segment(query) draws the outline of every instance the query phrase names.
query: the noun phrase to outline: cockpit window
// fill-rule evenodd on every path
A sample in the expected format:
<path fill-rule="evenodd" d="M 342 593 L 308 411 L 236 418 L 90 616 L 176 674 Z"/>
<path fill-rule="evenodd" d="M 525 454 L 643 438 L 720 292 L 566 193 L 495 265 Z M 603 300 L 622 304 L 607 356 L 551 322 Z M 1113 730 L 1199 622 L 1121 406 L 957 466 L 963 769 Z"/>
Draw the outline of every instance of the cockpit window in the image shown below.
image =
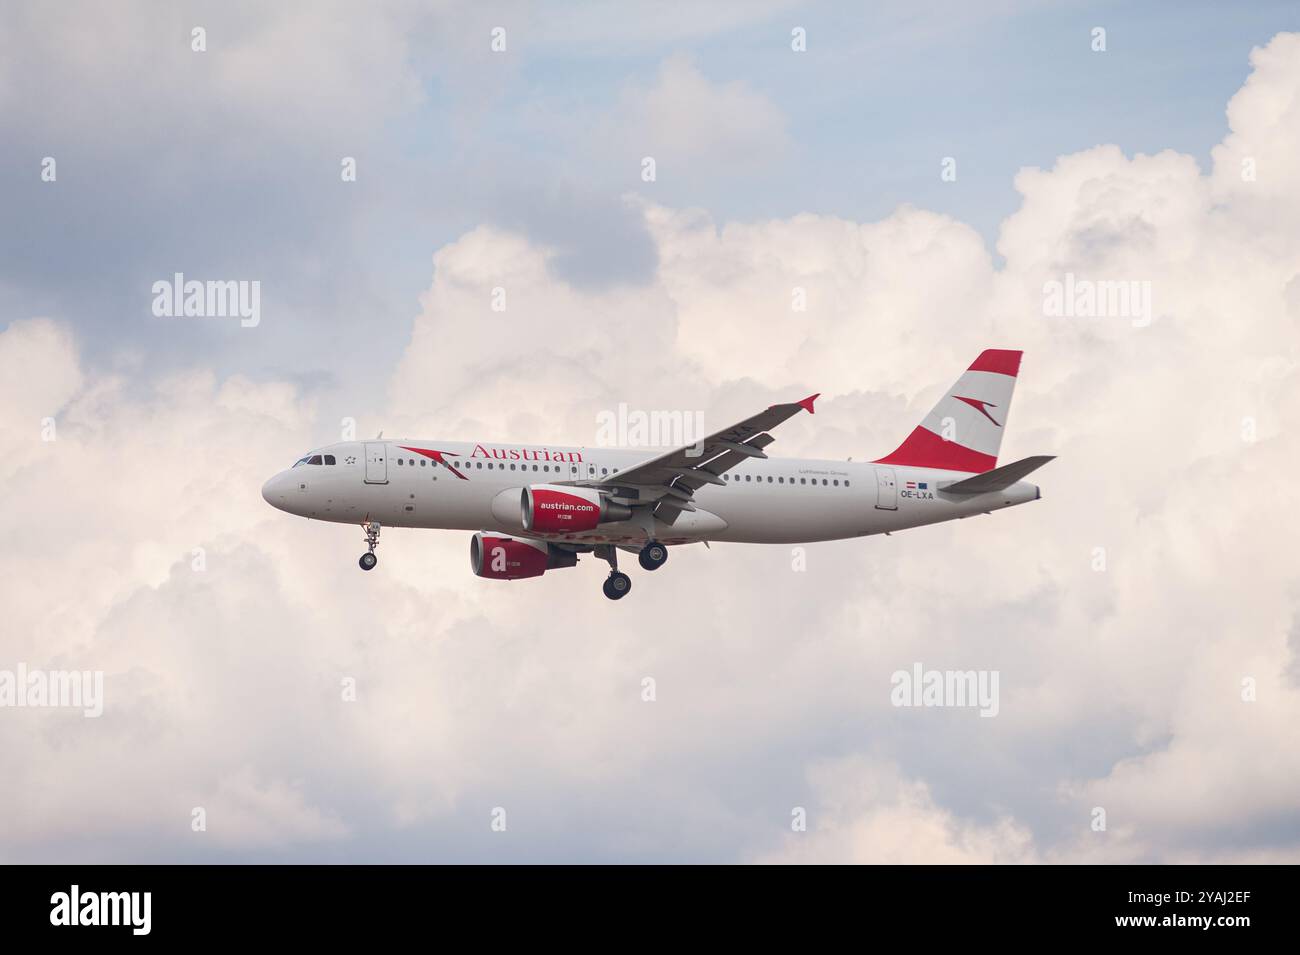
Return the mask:
<path fill-rule="evenodd" d="M 301 465 L 336 465 L 337 459 L 335 455 L 331 454 L 310 454 L 302 457 L 293 463 L 292 467 L 295 468 Z"/>

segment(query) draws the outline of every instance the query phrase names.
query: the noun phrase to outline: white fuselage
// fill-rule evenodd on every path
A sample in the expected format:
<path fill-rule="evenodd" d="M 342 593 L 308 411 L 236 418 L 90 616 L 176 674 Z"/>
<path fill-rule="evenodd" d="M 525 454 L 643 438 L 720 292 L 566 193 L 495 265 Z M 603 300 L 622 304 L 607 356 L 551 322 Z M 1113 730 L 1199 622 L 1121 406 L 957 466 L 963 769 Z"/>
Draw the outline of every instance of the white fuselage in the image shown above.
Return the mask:
<path fill-rule="evenodd" d="M 340 443 L 322 449 L 267 481 L 263 497 L 278 509 L 313 519 L 355 524 L 371 521 L 387 526 L 523 533 L 520 495 L 526 485 L 604 480 L 653 456 L 652 450 L 383 439 Z M 671 526 L 655 521 L 654 538 L 666 544 L 712 541 L 791 544 L 873 535 L 960 518 L 1038 499 L 1038 487 L 1023 480 L 1002 491 L 979 494 L 946 494 L 941 487 L 970 476 L 967 472 L 837 461 L 772 457 L 748 460 L 727 472 L 723 486 L 705 486 L 694 494 L 695 511 L 682 513 Z M 574 543 L 640 545 L 647 541 L 647 529 L 638 523 L 607 523 L 585 533 L 530 536 Z M 336 463 L 304 463 L 316 456 Z M 427 455 L 437 451 L 447 467 Z"/>

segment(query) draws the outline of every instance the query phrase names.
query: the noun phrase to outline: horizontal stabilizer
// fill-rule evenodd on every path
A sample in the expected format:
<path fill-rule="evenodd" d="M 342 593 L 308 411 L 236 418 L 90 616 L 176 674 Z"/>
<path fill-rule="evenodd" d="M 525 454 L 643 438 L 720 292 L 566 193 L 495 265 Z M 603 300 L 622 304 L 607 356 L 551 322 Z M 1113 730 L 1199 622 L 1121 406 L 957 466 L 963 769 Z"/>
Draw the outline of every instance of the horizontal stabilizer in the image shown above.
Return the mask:
<path fill-rule="evenodd" d="M 1021 480 L 1032 472 L 1054 459 L 1054 456 L 1043 455 L 1030 457 L 1011 463 L 940 488 L 943 492 L 957 494 L 976 494 L 1001 491 Z"/>

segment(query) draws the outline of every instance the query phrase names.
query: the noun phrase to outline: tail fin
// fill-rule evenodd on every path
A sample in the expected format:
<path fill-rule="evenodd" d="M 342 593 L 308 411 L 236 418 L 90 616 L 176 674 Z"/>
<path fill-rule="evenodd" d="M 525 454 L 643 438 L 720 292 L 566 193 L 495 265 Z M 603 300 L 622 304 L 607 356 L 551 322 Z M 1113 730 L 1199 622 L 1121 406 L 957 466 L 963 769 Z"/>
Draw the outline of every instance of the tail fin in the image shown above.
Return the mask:
<path fill-rule="evenodd" d="M 896 450 L 876 463 L 983 473 L 996 467 L 997 457 L 1022 355 L 1021 350 L 984 350 L 925 418 Z"/>

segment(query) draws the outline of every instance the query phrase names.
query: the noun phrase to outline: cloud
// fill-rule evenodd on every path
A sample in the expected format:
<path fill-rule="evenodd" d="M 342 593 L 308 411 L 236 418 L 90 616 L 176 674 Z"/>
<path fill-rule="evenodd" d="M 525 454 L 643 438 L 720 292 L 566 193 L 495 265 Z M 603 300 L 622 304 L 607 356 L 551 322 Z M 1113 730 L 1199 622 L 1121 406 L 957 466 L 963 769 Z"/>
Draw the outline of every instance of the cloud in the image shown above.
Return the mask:
<path fill-rule="evenodd" d="M 287 3 L 268 10 L 241 4 L 180 4 L 161 10 L 146 3 L 99 4 L 74 2 L 53 7 L 18 4 L 0 39 L 0 118 L 14 147 L 0 155 L 0 203 L 25 229 L 0 236 L 0 304 L 17 314 L 56 313 L 76 323 L 85 348 L 116 352 L 134 350 L 171 362 L 197 346 L 210 352 L 239 351 L 239 343 L 213 323 L 195 323 L 178 334 L 160 334 L 149 310 L 149 287 L 177 270 L 197 277 L 260 280 L 267 286 L 270 336 L 296 335 L 300 357 L 323 325 L 349 311 L 355 291 L 335 277 L 364 254 L 357 193 L 381 202 L 386 126 L 425 104 L 424 76 L 412 65 L 408 35 L 415 19 L 405 5 L 372 12 L 337 3 L 325 16 L 315 4 Z M 356 157 L 360 171 L 357 183 L 341 182 L 341 160 Z M 206 50 L 192 50 L 191 30 L 206 29 Z M 41 181 L 43 158 L 55 160 L 55 181 Z"/>
<path fill-rule="evenodd" d="M 609 141 L 627 168 L 640 170 L 644 157 L 654 158 L 657 177 L 710 178 L 745 175 L 756 166 L 768 165 L 788 147 L 785 116 L 771 100 L 741 81 L 712 82 L 689 57 L 675 54 L 662 61 L 652 84 L 627 87 L 616 112 L 601 128 L 595 142 Z"/>
<path fill-rule="evenodd" d="M 97 721 L 41 710 L 0 710 L 0 747 L 12 757 L 0 815 L 16 821 L 0 849 L 10 859 L 206 858 L 1091 861 L 1289 860 L 1299 857 L 1300 750 L 1290 729 L 1300 716 L 1290 637 L 1299 611 L 1290 543 L 1300 531 L 1284 485 L 1296 457 L 1299 230 L 1285 214 L 1261 227 L 1261 200 L 1284 204 L 1300 154 L 1285 127 L 1300 71 L 1287 34 L 1254 56 L 1255 71 L 1230 106 L 1231 133 L 1259 158 L 1261 191 L 1225 179 L 1237 146 L 1208 173 L 1176 152 L 1131 156 L 1101 145 L 1016 177 L 1022 201 L 999 235 L 1000 267 L 968 224 L 911 206 L 873 223 L 811 214 L 764 222 L 715 222 L 706 211 L 633 202 L 653 245 L 654 268 L 641 285 L 590 286 L 555 274 L 558 244 L 486 223 L 441 246 L 401 361 L 368 368 L 374 400 L 357 417 L 393 433 L 591 443 L 602 408 L 699 408 L 717 426 L 771 403 L 822 390 L 818 413 L 783 425 L 774 452 L 865 459 L 889 450 L 981 347 L 1027 350 L 1003 455 L 1059 454 L 1042 476 L 1044 500 L 1009 512 L 878 539 L 808 546 L 804 572 L 785 547 L 681 548 L 618 605 L 601 599 L 592 560 L 534 581 L 500 585 L 468 574 L 465 533 L 385 532 L 378 572 L 359 573 L 357 529 L 295 520 L 265 508 L 260 482 L 309 446 L 334 440 L 334 419 L 292 383 L 216 375 L 200 360 L 154 372 L 92 362 L 60 321 L 14 321 L 0 335 L 2 518 L 24 538 L 0 556 L 0 597 L 8 614 L 0 660 L 105 670 L 105 715 Z M 891 707 L 889 674 L 919 661 L 927 667 L 1000 671 L 1000 715 Z M 1153 320 L 1044 315 L 1043 283 L 1065 274 L 1151 283 Z M 693 67 L 677 66 L 662 89 L 691 89 Z M 196 805 L 213 806 L 205 835 L 188 826 Z M 789 832 L 794 806 L 809 808 L 809 832 Z M 507 808 L 509 831 L 490 832 L 490 811 Z M 644 677 L 657 680 L 657 702 L 641 702 Z M 57 441 L 41 441 L 43 418 L 56 418 Z M 1109 828 L 1090 827 L 1100 805 Z"/>
<path fill-rule="evenodd" d="M 549 189 L 530 179 L 526 185 L 498 189 L 491 205 L 497 210 L 490 217 L 492 225 L 530 237 L 536 244 L 548 248 L 547 268 L 561 283 L 581 289 L 605 289 L 621 285 L 645 286 L 654 276 L 658 249 L 650 236 L 641 210 L 626 198 L 597 196 L 563 181 Z"/>
<path fill-rule="evenodd" d="M 201 146 L 219 151 L 226 160 L 304 137 L 316 144 L 372 130 L 422 98 L 419 76 L 402 52 L 408 23 L 405 7 L 364 13 L 344 4 L 332 4 L 331 16 L 317 16 L 313 4 L 287 3 L 268 11 L 246 4 L 177 6 L 161 12 L 146 3 L 130 2 L 108 11 L 95 3 L 76 2 L 53 7 L 22 5 L 3 40 L 5 57 L 0 58 L 0 109 L 14 121 L 32 125 L 72 148 L 90 138 L 101 148 L 116 146 L 135 156 L 154 154 L 166 143 L 188 151 Z M 206 50 L 193 49 L 192 30 L 204 30 Z M 111 136 L 125 127 L 131 135 Z"/>
<path fill-rule="evenodd" d="M 767 863 L 828 864 L 996 864 L 1037 862 L 1030 832 L 1006 816 L 986 825 L 960 819 L 936 804 L 924 783 L 900 778 L 895 767 L 873 765 L 860 757 L 816 765 L 811 771 L 814 790 L 820 805 L 812 810 L 808 832 L 791 832 L 780 849 L 755 860 Z M 816 822 L 820 815 L 828 820 L 823 828 Z"/>
<path fill-rule="evenodd" d="M 83 380 L 71 335 L 65 326 L 45 319 L 14 323 L 0 335 L 0 367 L 6 371 L 0 382 L 0 401 L 7 410 L 6 416 L 0 420 L 0 440 L 9 452 L 0 465 L 0 476 L 7 478 L 23 467 L 37 462 L 46 449 L 32 439 L 40 437 L 42 429 L 82 387 Z"/>
<path fill-rule="evenodd" d="M 1300 80 L 1293 65 L 1300 54 L 1300 33 L 1282 33 L 1273 38 L 1266 46 L 1252 50 L 1251 62 L 1253 69 L 1244 86 L 1229 101 L 1227 115 L 1231 132 L 1213 151 L 1213 185 L 1217 198 L 1251 210 L 1251 223 L 1257 227 L 1285 229 L 1300 204 L 1300 140 Z"/>

